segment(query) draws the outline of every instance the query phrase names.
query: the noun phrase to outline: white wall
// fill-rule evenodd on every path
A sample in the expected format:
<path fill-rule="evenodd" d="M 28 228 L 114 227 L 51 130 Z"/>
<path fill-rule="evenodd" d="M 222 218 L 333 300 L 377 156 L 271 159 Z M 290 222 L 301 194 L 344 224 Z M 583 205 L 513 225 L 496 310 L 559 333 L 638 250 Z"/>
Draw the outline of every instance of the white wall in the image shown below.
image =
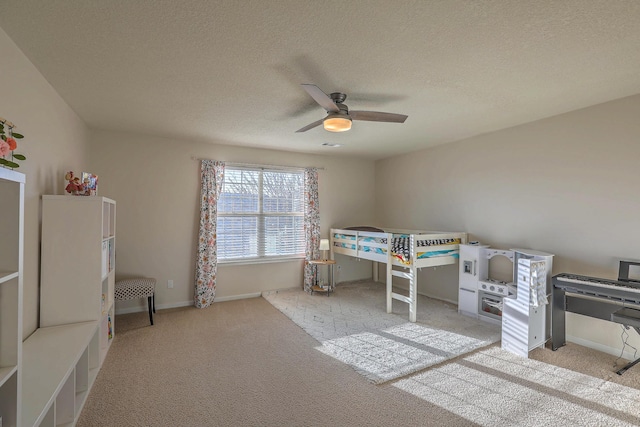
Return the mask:
<path fill-rule="evenodd" d="M 80 171 L 85 165 L 85 149 L 88 132 L 86 126 L 61 98 L 1 28 L 0 30 L 0 116 L 11 121 L 17 126 L 16 131 L 23 134 L 25 138 L 17 141 L 19 145 L 16 151 L 26 155 L 26 159 L 17 170 L 26 174 L 25 217 L 24 297 L 23 334 L 26 339 L 38 326 L 39 298 L 40 194 L 61 194 L 65 171 L 70 170 Z"/>
<path fill-rule="evenodd" d="M 468 231 L 472 238 L 499 248 L 531 248 L 555 254 L 553 273 L 565 272 L 616 279 L 619 259 L 640 259 L 640 242 L 637 238 L 640 208 L 640 167 L 640 94 L 604 104 L 419 152 L 378 161 L 376 165 L 376 207 L 378 223 L 388 226 L 437 230 Z M 577 341 L 587 340 L 612 352 L 621 352 L 620 325 L 572 314 L 568 314 L 567 333 Z M 452 268 L 447 272 L 423 271 L 420 277 L 420 291 L 444 299 L 457 300 L 457 270 Z M 628 341 L 638 347 L 640 339 L 633 335 Z"/>
<path fill-rule="evenodd" d="M 158 308 L 189 304 L 193 301 L 195 257 L 199 208 L 200 176 L 199 162 L 191 158 L 207 158 L 232 162 L 305 167 L 312 166 L 325 168 L 319 172 L 319 189 L 322 237 L 328 237 L 330 226 L 372 222 L 374 194 L 374 161 L 347 159 L 340 156 L 338 150 L 334 156 L 324 156 L 183 141 L 123 133 L 96 131 L 91 134 L 90 153 L 91 171 L 99 176 L 99 194 L 117 201 L 116 278 L 144 275 L 158 279 L 156 302 Z M 223 300 L 270 290 L 302 286 L 302 260 L 284 262 L 247 265 L 219 265 L 216 300 Z M 359 279 L 372 276 L 370 268 L 351 259 L 343 259 L 345 267 L 339 281 Z M 145 301 L 118 302 L 117 311 L 122 312 L 143 308 Z M 168 279 L 174 280 L 174 289 L 167 289 Z"/>

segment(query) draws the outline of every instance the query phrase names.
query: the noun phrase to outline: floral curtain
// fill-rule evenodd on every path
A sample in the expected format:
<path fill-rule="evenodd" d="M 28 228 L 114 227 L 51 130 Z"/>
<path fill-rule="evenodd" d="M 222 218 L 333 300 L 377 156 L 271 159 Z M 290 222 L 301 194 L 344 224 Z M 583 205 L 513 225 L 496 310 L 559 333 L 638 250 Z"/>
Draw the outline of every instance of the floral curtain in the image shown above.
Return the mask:
<path fill-rule="evenodd" d="M 316 266 L 310 265 L 308 261 L 319 258 L 320 228 L 319 202 L 318 193 L 318 170 L 315 168 L 306 168 L 304 176 L 305 190 L 305 212 L 304 219 L 306 243 L 306 259 L 304 271 L 304 290 L 308 292 L 311 291 L 311 287 L 314 283 L 314 274 Z"/>
<path fill-rule="evenodd" d="M 217 268 L 217 204 L 222 187 L 225 166 L 224 162 L 209 160 L 201 160 L 201 202 L 199 235 L 195 281 L 195 290 L 194 305 L 199 308 L 205 308 L 212 304 L 215 297 Z"/>

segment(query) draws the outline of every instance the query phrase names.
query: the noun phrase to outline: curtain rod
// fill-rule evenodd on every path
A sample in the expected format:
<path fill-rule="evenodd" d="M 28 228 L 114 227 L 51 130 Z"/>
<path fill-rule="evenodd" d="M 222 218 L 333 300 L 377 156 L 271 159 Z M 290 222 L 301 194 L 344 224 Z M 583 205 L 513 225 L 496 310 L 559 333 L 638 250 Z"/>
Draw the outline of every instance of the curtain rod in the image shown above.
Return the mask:
<path fill-rule="evenodd" d="M 10 128 L 16 128 L 16 127 L 13 123 L 6 119 L 2 117 L 0 117 L 0 123 L 4 125 L 6 125 Z"/>
<path fill-rule="evenodd" d="M 260 168 L 260 167 L 264 168 L 287 169 L 294 169 L 298 168 L 301 169 L 305 169 L 305 167 L 293 166 L 276 165 L 258 164 L 238 162 L 233 162 L 226 162 L 236 166 L 255 167 Z M 191 159 L 196 161 L 207 160 L 214 160 L 212 159 L 199 158 L 192 155 Z M 325 167 L 314 167 L 315 169 L 320 170 L 325 170 Z"/>

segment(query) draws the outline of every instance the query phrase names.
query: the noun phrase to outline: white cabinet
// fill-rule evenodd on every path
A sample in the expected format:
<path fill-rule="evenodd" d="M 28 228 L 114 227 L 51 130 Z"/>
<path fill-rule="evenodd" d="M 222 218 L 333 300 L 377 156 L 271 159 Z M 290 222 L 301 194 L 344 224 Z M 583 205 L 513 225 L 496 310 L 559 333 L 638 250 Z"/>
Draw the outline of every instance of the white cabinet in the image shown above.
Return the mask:
<path fill-rule="evenodd" d="M 20 409 L 21 405 L 22 343 L 22 319 L 24 216 L 24 193 L 25 175 L 11 170 L 0 167 L 0 418 L 2 427 L 22 425 Z"/>
<path fill-rule="evenodd" d="M 102 197 L 90 196 L 42 196 L 42 237 L 40 327 L 47 327 L 95 320 L 99 324 L 100 364 L 103 361 L 113 336 L 115 267 L 115 217 L 116 205 L 115 201 Z"/>
<path fill-rule="evenodd" d="M 514 264 L 514 278 L 517 284 L 517 292 L 515 298 L 505 298 L 502 319 L 502 348 L 523 357 L 527 357 L 530 350 L 544 345 L 549 336 L 549 325 L 546 308 L 550 297 L 552 262 L 553 255 L 542 252 L 523 249 L 513 249 L 515 255 Z"/>

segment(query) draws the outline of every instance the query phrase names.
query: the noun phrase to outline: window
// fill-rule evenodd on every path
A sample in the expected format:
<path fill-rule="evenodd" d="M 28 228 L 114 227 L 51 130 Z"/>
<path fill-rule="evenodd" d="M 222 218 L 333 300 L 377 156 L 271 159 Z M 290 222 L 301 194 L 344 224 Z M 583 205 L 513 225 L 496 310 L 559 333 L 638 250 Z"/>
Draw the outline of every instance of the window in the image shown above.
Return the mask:
<path fill-rule="evenodd" d="M 217 241 L 218 247 L 218 260 L 223 261 L 240 261 L 300 257 L 304 256 L 305 250 L 304 215 L 304 172 L 296 170 L 276 170 L 240 167 L 227 164 L 222 189 L 218 203 Z"/>

